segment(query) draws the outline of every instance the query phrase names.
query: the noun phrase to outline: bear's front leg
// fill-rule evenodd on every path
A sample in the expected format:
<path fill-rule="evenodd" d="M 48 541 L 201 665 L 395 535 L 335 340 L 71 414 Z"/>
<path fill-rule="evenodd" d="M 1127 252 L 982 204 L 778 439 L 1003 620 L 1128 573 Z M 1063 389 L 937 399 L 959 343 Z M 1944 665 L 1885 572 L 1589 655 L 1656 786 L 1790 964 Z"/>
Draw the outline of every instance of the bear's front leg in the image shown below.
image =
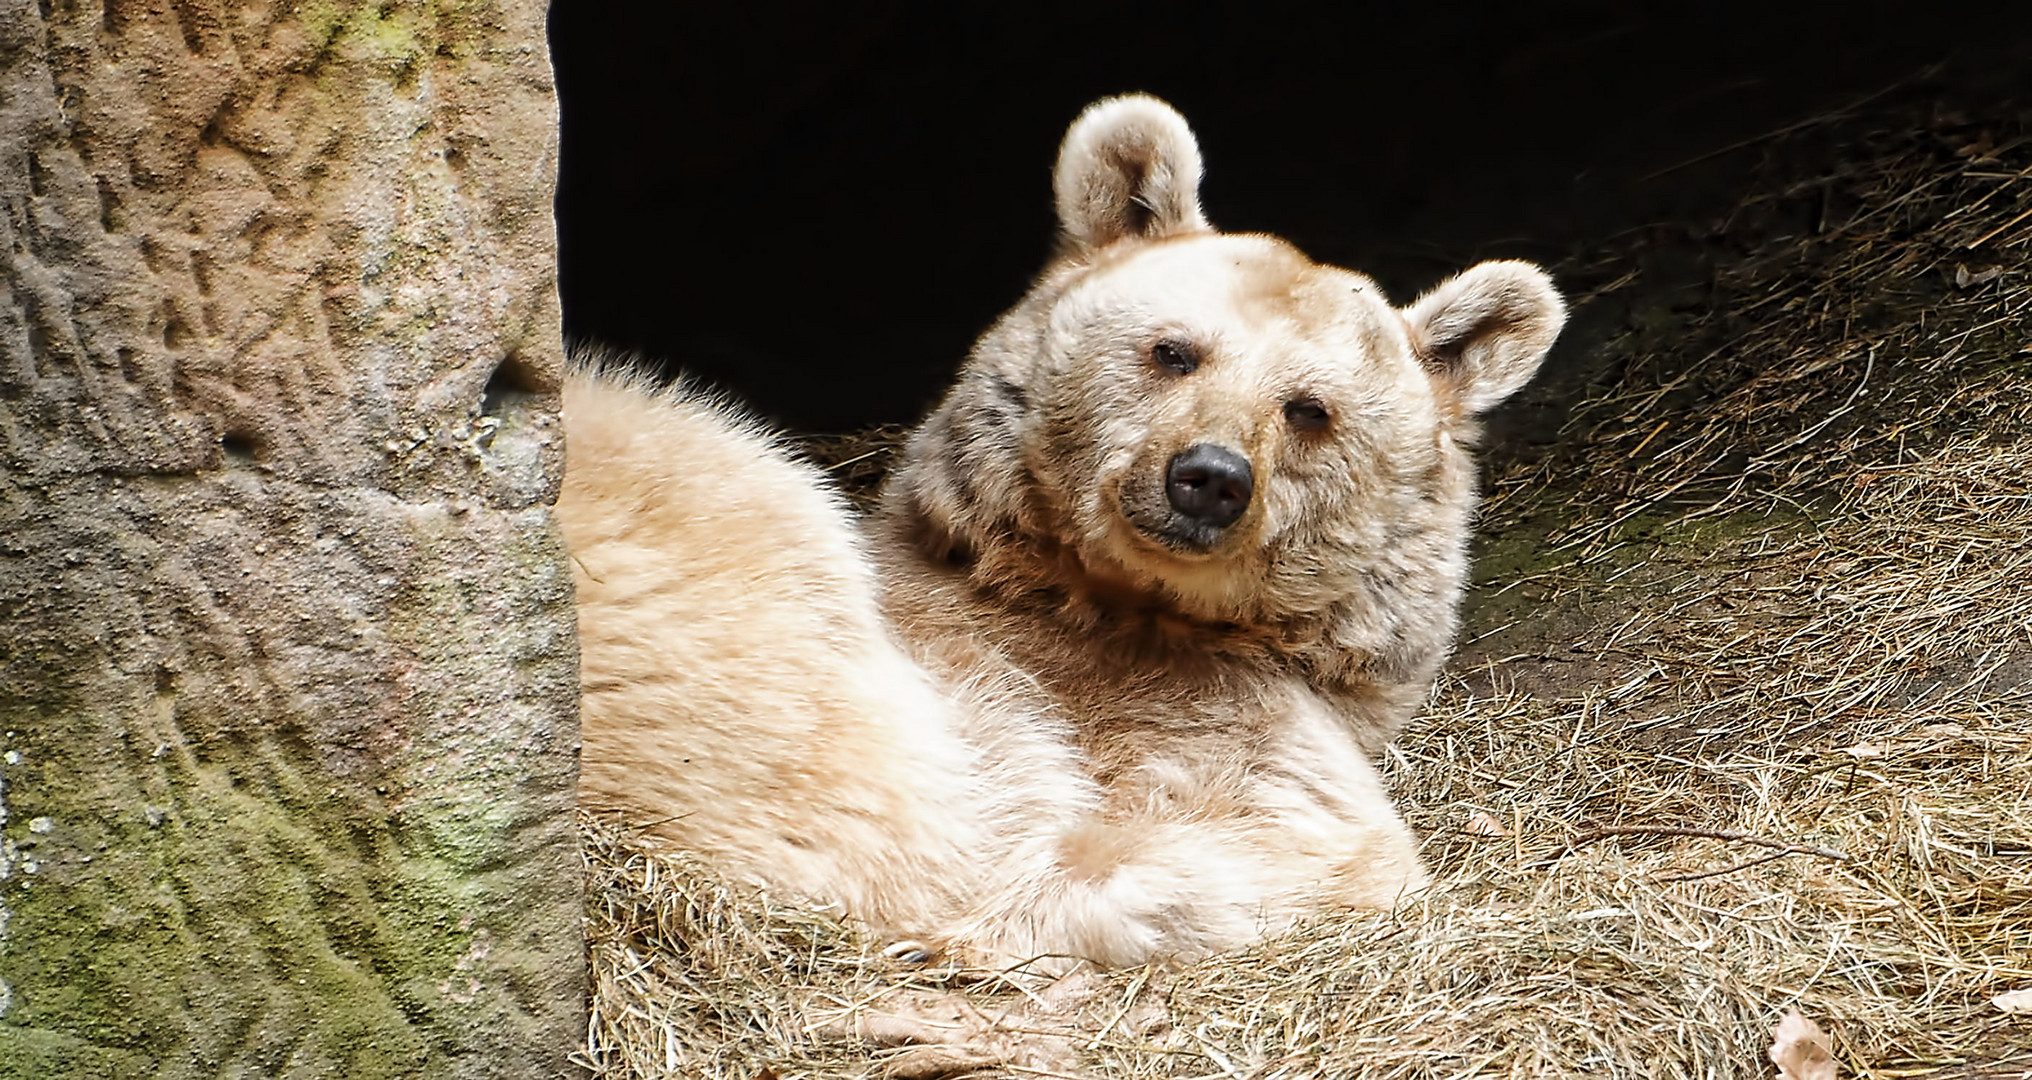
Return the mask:
<path fill-rule="evenodd" d="M 1317 724 L 1292 724 L 1261 757 L 1248 762 L 1215 764 L 1157 759 L 1110 784 L 1107 801 L 1059 835 L 1048 862 L 1015 879 L 960 937 L 987 961 L 1004 966 L 1055 957 L 1083 957 L 1108 966 L 1133 966 L 1156 961 L 1191 961 L 1286 929 L 1299 919 L 1323 910 L 1388 908 L 1426 882 L 1412 833 L 1393 809 L 1372 764 L 1322 716 Z"/>

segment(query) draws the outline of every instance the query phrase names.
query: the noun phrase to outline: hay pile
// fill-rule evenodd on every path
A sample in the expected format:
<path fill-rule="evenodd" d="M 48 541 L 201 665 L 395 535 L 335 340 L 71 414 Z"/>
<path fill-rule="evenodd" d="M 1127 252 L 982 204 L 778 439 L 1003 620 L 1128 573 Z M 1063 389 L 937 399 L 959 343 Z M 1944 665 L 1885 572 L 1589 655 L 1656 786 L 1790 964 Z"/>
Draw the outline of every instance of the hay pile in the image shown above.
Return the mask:
<path fill-rule="evenodd" d="M 602 1076 L 770 1078 L 903 1074 L 1130 1077 L 1768 1076 L 1771 1029 L 1788 1007 L 1821 1022 L 1844 1076 L 2021 1077 L 2032 1073 L 2032 1017 L 2008 1013 L 1991 999 L 2032 986 L 2032 270 L 2032 138 L 2021 124 L 1977 125 L 1935 115 L 1852 133 L 1836 168 L 1776 180 L 1703 241 L 1717 256 L 1710 292 L 1673 308 L 1640 308 L 1565 396 L 1575 403 L 1550 451 L 1496 462 L 1468 643 L 1428 713 L 1387 755 L 1387 776 L 1425 847 L 1438 884 L 1399 912 L 1332 919 L 1188 970 L 1112 972 L 1045 1001 L 978 973 L 904 971 L 833 921 L 731 891 L 682 861 L 652 857 L 605 823 L 589 822 L 589 930 L 597 979 L 589 1061 Z M 971 1051 L 936 1058 L 856 1041 L 851 1018 L 953 993 L 953 1032 Z M 1566 276 L 1600 283 L 1589 303 L 1642 294 L 1644 243 Z M 1045 1052 L 1009 1052 L 1028 1030 Z"/>

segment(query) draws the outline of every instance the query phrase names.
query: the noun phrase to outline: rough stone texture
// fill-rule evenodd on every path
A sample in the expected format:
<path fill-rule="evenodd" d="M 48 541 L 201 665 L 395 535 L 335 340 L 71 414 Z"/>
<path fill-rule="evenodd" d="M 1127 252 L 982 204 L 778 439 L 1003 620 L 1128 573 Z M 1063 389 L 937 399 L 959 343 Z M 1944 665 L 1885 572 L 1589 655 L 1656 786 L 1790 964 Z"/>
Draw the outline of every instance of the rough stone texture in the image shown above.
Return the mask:
<path fill-rule="evenodd" d="M 365 4 L 0 0 L 0 572 L 0 1077 L 517 1077 L 566 1075 L 584 1024 L 577 843 L 571 813 L 576 766 L 576 649 L 566 560 L 547 511 L 562 465 L 555 392 L 561 362 L 550 211 L 556 125 L 540 0 Z"/>

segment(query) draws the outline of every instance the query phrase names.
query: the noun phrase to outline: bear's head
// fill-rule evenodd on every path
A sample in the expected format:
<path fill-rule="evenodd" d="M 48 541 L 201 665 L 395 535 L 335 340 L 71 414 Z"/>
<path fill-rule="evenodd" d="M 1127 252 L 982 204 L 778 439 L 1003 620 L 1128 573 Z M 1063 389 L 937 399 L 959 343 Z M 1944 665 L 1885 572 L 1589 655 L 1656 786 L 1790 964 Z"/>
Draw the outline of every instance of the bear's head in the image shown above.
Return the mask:
<path fill-rule="evenodd" d="M 980 587 L 1020 597 L 1060 596 L 1071 611 L 1168 616 L 1227 630 L 1255 629 L 1305 648 L 1315 668 L 1353 665 L 1427 680 L 1451 640 L 1475 492 L 1469 447 L 1478 417 L 1530 379 L 1565 319 L 1562 302 L 1544 272 L 1523 262 L 1485 262 L 1443 283 L 1406 309 L 1394 308 L 1366 276 L 1314 262 L 1277 237 L 1216 233 L 1199 210 L 1200 155 L 1190 129 L 1172 108 L 1144 95 L 1107 99 L 1088 108 L 1066 134 L 1054 175 L 1061 248 L 1028 295 L 981 338 L 950 395 L 917 432 L 885 497 L 886 511 L 924 555 L 966 568 Z"/>

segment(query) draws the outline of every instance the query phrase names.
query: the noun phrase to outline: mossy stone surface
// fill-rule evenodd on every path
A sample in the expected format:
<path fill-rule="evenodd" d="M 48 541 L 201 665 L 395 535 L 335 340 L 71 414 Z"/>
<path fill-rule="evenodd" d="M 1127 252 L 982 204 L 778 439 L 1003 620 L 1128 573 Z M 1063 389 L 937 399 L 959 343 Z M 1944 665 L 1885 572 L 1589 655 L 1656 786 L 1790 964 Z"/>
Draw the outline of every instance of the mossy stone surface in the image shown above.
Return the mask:
<path fill-rule="evenodd" d="M 555 395 L 562 362 L 549 209 L 557 134 L 540 3 L 226 6 L 195 0 L 153 10 L 7 2 L 0 26 L 0 246 L 9 261 L 0 330 L 0 1077 L 546 1077 L 572 1075 L 585 1017 L 576 825 L 576 644 L 566 559 L 547 508 L 562 470 Z"/>

